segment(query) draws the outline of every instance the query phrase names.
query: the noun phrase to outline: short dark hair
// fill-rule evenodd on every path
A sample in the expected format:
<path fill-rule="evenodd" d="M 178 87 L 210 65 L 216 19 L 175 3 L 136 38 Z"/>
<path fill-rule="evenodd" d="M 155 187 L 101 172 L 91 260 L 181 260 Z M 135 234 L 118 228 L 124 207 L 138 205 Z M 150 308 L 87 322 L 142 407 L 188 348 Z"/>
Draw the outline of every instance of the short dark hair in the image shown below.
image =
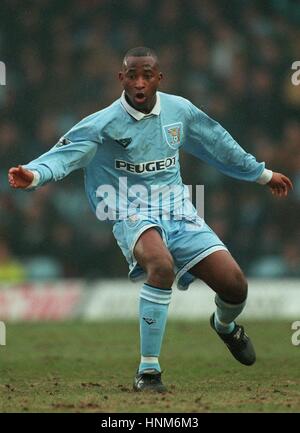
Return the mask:
<path fill-rule="evenodd" d="M 142 47 L 136 47 L 129 50 L 126 53 L 123 60 L 123 64 L 126 63 L 127 58 L 130 57 L 152 57 L 156 62 L 158 65 L 158 57 L 156 53 L 153 49 L 146 47 L 140 46 Z"/>

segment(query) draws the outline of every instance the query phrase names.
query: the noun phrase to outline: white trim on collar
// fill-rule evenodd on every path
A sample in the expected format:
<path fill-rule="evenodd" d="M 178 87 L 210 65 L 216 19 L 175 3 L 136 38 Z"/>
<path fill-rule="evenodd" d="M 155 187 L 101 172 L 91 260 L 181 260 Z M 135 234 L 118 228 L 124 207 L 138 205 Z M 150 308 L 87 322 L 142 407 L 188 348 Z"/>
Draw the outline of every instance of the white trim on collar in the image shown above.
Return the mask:
<path fill-rule="evenodd" d="M 126 111 L 133 117 L 138 121 L 150 116 L 155 115 L 159 115 L 161 111 L 160 96 L 158 92 L 156 94 L 156 101 L 155 105 L 150 113 L 143 113 L 135 109 L 130 105 L 128 103 L 126 100 L 125 95 L 125 91 L 123 91 L 120 100 L 121 104 Z"/>

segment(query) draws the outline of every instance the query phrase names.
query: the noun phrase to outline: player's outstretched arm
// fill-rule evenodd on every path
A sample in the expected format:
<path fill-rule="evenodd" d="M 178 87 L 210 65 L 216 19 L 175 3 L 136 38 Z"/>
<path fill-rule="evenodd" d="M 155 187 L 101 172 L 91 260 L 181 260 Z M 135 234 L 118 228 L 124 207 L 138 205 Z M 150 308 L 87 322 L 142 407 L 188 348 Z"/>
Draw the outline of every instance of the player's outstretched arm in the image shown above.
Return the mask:
<path fill-rule="evenodd" d="M 290 179 L 286 176 L 280 173 L 275 172 L 274 171 L 271 179 L 267 184 L 270 188 L 273 195 L 280 197 L 286 197 L 288 194 L 289 190 L 293 190 L 293 185 Z"/>
<path fill-rule="evenodd" d="M 73 171 L 79 169 L 86 167 L 94 156 L 98 147 L 98 143 L 81 137 L 76 137 L 77 126 L 67 134 L 68 138 L 65 136 L 60 139 L 59 142 L 48 151 L 29 163 L 24 165 L 20 165 L 10 168 L 8 175 L 8 180 L 11 187 L 17 189 L 25 189 L 29 187 L 31 190 L 42 186 L 49 182 L 61 180 Z M 79 128 L 80 134 L 86 134 L 86 132 Z"/>
<path fill-rule="evenodd" d="M 19 167 L 13 167 L 9 169 L 8 174 L 8 181 L 11 187 L 17 189 L 19 188 L 24 189 L 26 188 L 32 183 L 34 176 L 32 172 L 24 168 L 20 165 L 17 166 Z"/>

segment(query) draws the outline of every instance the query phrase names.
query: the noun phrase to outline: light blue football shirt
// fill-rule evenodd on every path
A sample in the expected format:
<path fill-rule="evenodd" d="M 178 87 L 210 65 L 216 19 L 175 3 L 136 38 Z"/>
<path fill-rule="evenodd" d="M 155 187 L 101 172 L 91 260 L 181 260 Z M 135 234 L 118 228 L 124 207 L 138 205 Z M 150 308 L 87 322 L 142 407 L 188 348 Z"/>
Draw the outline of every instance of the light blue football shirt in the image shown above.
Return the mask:
<path fill-rule="evenodd" d="M 171 197 L 173 211 L 180 208 L 188 195 L 181 178 L 179 160 L 179 150 L 182 149 L 213 166 L 226 175 L 245 181 L 256 181 L 261 177 L 266 164 L 257 162 L 254 156 L 245 152 L 225 129 L 186 99 L 158 91 L 156 104 L 151 113 L 146 115 L 137 111 L 128 104 L 123 93 L 121 97 L 106 108 L 83 119 L 64 135 L 54 147 L 24 167 L 30 170 L 36 170 L 39 174 L 38 187 L 53 180 L 58 181 L 77 169 L 84 168 L 85 186 L 87 195 L 92 208 L 99 218 L 103 220 L 103 212 L 109 219 L 116 220 L 121 219 L 137 212 L 147 212 L 151 208 L 163 212 Z"/>

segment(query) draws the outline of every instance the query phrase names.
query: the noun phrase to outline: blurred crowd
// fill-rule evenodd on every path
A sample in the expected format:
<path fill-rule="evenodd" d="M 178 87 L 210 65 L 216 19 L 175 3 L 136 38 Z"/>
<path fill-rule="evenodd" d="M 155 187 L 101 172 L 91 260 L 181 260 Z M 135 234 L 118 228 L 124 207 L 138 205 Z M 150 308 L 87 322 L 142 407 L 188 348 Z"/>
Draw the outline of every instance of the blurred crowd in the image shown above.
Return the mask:
<path fill-rule="evenodd" d="M 129 48 L 145 45 L 157 50 L 165 77 L 161 90 L 186 97 L 222 124 L 245 149 L 253 154 L 269 168 L 287 174 L 296 186 L 288 199 L 275 199 L 266 187 L 233 180 L 186 154 L 181 155 L 182 172 L 185 184 L 205 184 L 205 219 L 223 240 L 248 276 L 267 277 L 300 277 L 300 86 L 293 85 L 291 64 L 300 58 L 300 3 L 292 0 L 255 1 L 251 0 L 114 0 L 31 0 L 1 0 L 0 59 L 6 66 L 6 86 L 0 86 L 0 282 L 62 277 L 82 277 L 89 278 L 126 276 L 127 265 L 111 233 L 111 226 L 98 221 L 90 210 L 84 193 L 82 172 L 73 173 L 61 182 L 49 184 L 33 193 L 10 190 L 7 181 L 7 170 L 14 165 L 28 162 L 53 146 L 65 132 L 83 117 L 108 105 L 120 96 L 121 90 L 117 77 L 122 58 Z"/>

